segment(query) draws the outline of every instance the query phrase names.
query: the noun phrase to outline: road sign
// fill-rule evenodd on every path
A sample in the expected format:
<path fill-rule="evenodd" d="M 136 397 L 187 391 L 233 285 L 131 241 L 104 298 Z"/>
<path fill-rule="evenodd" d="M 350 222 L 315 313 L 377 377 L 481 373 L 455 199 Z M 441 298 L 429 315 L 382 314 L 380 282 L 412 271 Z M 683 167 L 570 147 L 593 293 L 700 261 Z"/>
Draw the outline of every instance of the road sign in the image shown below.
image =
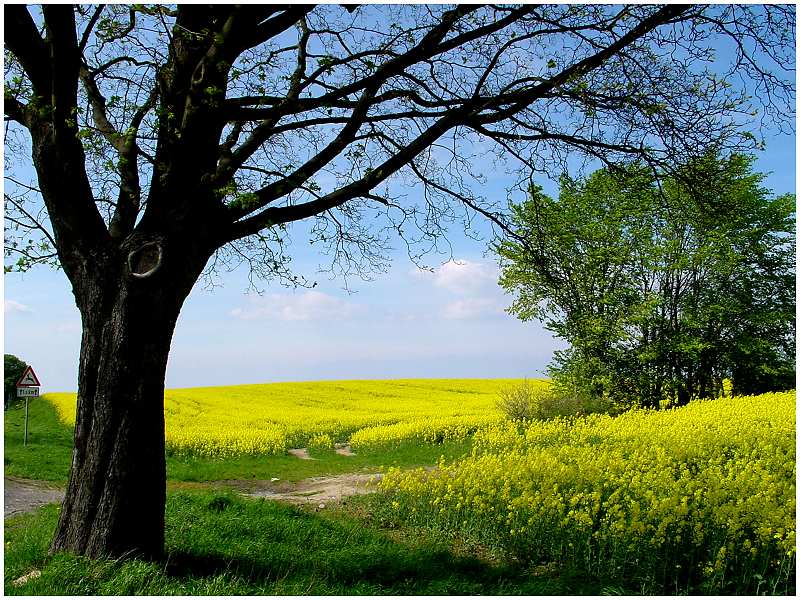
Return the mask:
<path fill-rule="evenodd" d="M 36 375 L 31 366 L 27 366 L 21 377 L 19 379 L 16 384 L 18 388 L 33 387 L 38 387 L 41 385 Z"/>
<path fill-rule="evenodd" d="M 16 383 L 18 397 L 25 397 L 25 409 L 24 446 L 27 446 L 28 436 L 28 397 L 39 397 L 39 389 L 40 383 L 36 375 L 31 366 L 27 366 L 22 375 Z"/>

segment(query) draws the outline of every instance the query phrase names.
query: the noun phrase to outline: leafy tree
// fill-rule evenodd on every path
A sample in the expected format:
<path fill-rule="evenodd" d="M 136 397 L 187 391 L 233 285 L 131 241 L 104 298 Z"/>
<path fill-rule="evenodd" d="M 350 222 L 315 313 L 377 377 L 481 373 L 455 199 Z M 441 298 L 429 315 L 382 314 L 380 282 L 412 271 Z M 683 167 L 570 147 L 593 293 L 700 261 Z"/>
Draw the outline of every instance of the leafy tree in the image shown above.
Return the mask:
<path fill-rule="evenodd" d="M 683 246 L 671 268 L 671 276 L 660 284 L 670 292 L 667 329 L 671 339 L 672 388 L 684 398 L 713 395 L 721 390 L 723 377 L 731 377 L 735 393 L 755 393 L 793 387 L 795 367 L 795 197 L 792 193 L 776 197 L 762 186 L 764 175 L 752 172 L 752 158 L 735 155 L 725 160 L 709 155 L 691 163 L 686 169 L 684 183 L 674 182 L 669 191 L 680 210 L 672 210 L 675 230 Z"/>
<path fill-rule="evenodd" d="M 20 378 L 28 365 L 23 361 L 14 355 L 8 354 L 4 354 L 4 389 L 5 403 L 6 407 L 13 402 L 16 397 L 16 383 Z"/>
<path fill-rule="evenodd" d="M 495 247 L 504 263 L 500 283 L 516 296 L 510 311 L 524 320 L 541 319 L 550 330 L 570 343 L 569 349 L 557 353 L 551 370 L 557 381 L 623 403 L 658 407 L 664 399 L 683 405 L 691 398 L 715 396 L 721 391 L 723 378 L 731 378 L 736 393 L 754 393 L 791 387 L 794 376 L 795 349 L 794 194 L 775 197 L 761 185 L 764 175 L 751 173 L 752 159 L 737 154 L 723 160 L 712 154 L 695 159 L 658 183 L 651 170 L 638 165 L 597 171 L 584 180 L 562 179 L 559 199 L 551 199 L 534 186 L 526 202 L 512 206 L 513 233 Z"/>
<path fill-rule="evenodd" d="M 761 142 L 742 129 L 757 115 L 764 124 L 785 123 L 793 108 L 794 9 L 786 6 L 344 6 L 122 6 L 7 5 L 4 115 L 7 121 L 6 268 L 22 270 L 38 262 L 57 262 L 70 280 L 83 323 L 73 465 L 52 548 L 94 556 L 162 553 L 165 491 L 163 387 L 171 336 L 182 304 L 200 274 L 243 263 L 256 275 L 305 283 L 288 269 L 289 224 L 311 219 L 310 241 L 331 253 L 333 271 L 367 276 L 383 267 L 392 235 L 397 235 L 415 259 L 435 245 L 451 222 L 481 214 L 503 226 L 499 204 L 479 195 L 483 176 L 472 163 L 488 149 L 501 161 L 519 162 L 526 172 L 564 168 L 568 154 L 616 162 L 637 157 L 659 165 L 713 143 L 729 149 L 753 149 Z M 731 49 L 713 74 L 708 69 L 716 42 Z M 412 198 L 397 192 L 397 183 L 423 186 Z M 33 163 L 37 181 L 26 180 L 24 166 Z M 744 81 L 752 98 L 729 81 Z"/>

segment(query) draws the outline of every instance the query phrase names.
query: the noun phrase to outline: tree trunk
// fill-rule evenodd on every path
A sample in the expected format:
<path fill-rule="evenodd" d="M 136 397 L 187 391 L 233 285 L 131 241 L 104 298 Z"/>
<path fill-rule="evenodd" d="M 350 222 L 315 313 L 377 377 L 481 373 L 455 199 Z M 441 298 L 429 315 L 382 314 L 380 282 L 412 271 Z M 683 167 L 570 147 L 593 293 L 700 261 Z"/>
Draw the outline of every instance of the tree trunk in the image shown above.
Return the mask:
<path fill-rule="evenodd" d="M 73 284 L 83 323 L 73 457 L 66 495 L 50 552 L 67 551 L 91 557 L 139 556 L 156 558 L 163 554 L 166 481 L 163 392 L 168 354 L 175 325 L 182 305 L 205 262 L 195 269 L 182 257 L 171 269 L 162 265 L 160 253 L 157 265 L 154 258 L 112 261 L 117 265 Z M 143 277 L 137 271 L 146 271 L 154 265 L 156 270 Z"/>

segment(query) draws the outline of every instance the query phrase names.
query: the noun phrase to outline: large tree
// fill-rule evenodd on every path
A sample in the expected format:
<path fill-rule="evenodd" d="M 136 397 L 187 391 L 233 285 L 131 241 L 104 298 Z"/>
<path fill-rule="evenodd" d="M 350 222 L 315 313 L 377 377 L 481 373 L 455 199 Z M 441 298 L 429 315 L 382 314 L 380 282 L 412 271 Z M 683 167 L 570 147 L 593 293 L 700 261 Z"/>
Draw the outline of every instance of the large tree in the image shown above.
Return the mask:
<path fill-rule="evenodd" d="M 499 160 L 519 161 L 525 171 L 565 169 L 567 155 L 617 162 L 635 158 L 659 165 L 675 153 L 692 155 L 708 144 L 749 150 L 760 141 L 742 128 L 753 120 L 781 124 L 793 110 L 794 8 L 785 6 L 359 6 L 125 6 L 5 5 L 5 111 L 8 176 L 6 241 L 11 267 L 25 268 L 38 261 L 58 262 L 71 283 L 83 325 L 73 461 L 66 495 L 52 548 L 94 556 L 135 552 L 154 556 L 162 552 L 165 496 L 163 386 L 171 337 L 183 302 L 203 270 L 243 262 L 258 275 L 290 277 L 283 249 L 289 223 L 311 218 L 311 241 L 328 249 L 341 272 L 363 271 L 383 264 L 389 231 L 397 233 L 414 256 L 436 242 L 449 221 L 480 213 L 503 225 L 498 201 L 480 196 L 481 174 L 472 159 L 493 151 Z M 400 183 L 423 186 L 417 201 L 400 193 Z M 22 155 L 26 150 L 37 181 L 25 181 Z M 384 215 L 383 228 L 371 226 L 376 215 Z M 714 57 L 715 46 L 726 46 L 724 56 Z"/>

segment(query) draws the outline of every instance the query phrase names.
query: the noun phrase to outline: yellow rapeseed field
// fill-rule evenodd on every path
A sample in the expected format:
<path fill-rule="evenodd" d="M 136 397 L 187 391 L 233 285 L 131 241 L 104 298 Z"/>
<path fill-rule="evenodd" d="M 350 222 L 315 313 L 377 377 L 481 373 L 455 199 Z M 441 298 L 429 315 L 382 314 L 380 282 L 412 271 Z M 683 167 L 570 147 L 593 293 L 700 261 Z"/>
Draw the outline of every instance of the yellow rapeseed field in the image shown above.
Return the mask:
<path fill-rule="evenodd" d="M 536 422 L 526 427 L 502 423 L 476 432 L 471 456 L 449 463 L 442 462 L 437 470 L 391 471 L 381 483 L 387 508 L 399 519 L 444 528 L 507 552 L 528 563 L 567 565 L 599 578 L 637 581 L 643 592 L 654 589 L 708 593 L 782 593 L 794 578 L 796 557 L 796 509 L 795 392 L 691 402 L 687 407 L 661 411 L 633 411 L 614 418 L 606 416 Z"/>
<path fill-rule="evenodd" d="M 506 421 L 496 407 L 498 392 L 518 380 L 400 380 L 289 383 L 167 390 L 165 397 L 167 451 L 206 457 L 225 457 L 246 454 L 281 454 L 293 447 L 329 448 L 336 442 L 348 442 L 357 450 L 383 448 L 403 442 L 431 443 L 472 438 L 472 454 L 430 470 L 390 471 L 383 480 L 377 506 L 390 519 L 441 528 L 468 541 L 499 550 L 532 565 L 573 569 L 599 580 L 633 582 L 642 593 L 668 589 L 678 593 L 787 593 L 796 569 L 796 510 L 795 392 L 691 402 L 687 407 L 657 411 L 634 410 L 615 417 L 601 415 L 518 424 Z M 75 394 L 46 394 L 66 423 L 74 423 Z"/>
<path fill-rule="evenodd" d="M 281 454 L 294 447 L 323 447 L 336 442 L 350 442 L 356 450 L 383 447 L 406 441 L 430 442 L 463 439 L 481 427 L 503 420 L 495 405 L 499 390 L 517 380 L 415 380 L 337 381 L 226 386 L 167 390 L 165 394 L 166 439 L 168 451 L 206 457 L 223 457 L 247 454 Z M 74 425 L 76 394 L 52 393 L 44 397 L 54 404 L 64 422 Z"/>

